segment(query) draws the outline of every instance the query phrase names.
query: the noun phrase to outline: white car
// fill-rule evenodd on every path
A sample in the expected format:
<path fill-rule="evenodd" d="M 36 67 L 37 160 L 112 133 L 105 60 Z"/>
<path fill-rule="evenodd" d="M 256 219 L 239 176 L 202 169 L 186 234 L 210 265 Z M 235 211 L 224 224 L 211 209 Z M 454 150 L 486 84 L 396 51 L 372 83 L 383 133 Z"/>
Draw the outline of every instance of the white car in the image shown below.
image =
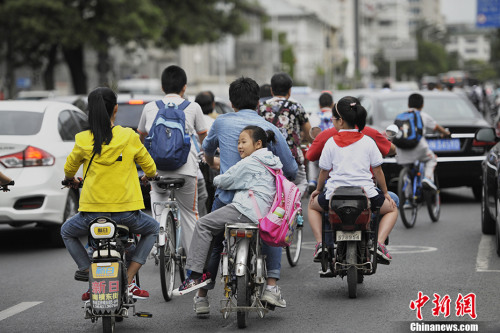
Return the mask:
<path fill-rule="evenodd" d="M 54 245 L 59 246 L 63 245 L 60 233 L 60 227 L 66 219 L 77 212 L 78 207 L 79 191 L 61 188 L 61 181 L 64 176 L 64 164 L 74 145 L 75 134 L 83 130 L 87 125 L 87 117 L 84 112 L 72 104 L 50 101 L 0 101 L 0 171 L 9 177 L 15 180 L 15 186 L 11 187 L 11 192 L 0 193 L 0 224 L 8 224 L 15 227 L 33 223 L 48 228 L 50 240 Z M 81 168 L 78 173 L 81 177 Z"/>

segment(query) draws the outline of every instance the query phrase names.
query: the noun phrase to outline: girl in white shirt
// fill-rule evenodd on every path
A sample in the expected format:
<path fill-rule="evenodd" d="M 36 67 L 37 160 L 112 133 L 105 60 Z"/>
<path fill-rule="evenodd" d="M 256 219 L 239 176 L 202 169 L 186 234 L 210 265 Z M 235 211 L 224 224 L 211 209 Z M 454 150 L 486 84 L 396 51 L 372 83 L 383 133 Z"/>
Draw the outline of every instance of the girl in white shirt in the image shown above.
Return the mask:
<path fill-rule="evenodd" d="M 322 250 L 322 212 L 328 211 L 328 203 L 335 189 L 340 186 L 362 186 L 370 199 L 372 208 L 380 207 L 381 218 L 378 235 L 378 254 L 388 262 L 392 259 L 384 244 L 386 239 L 396 222 L 398 214 L 396 204 L 389 196 L 382 168 L 383 158 L 373 139 L 360 132 L 365 127 L 367 112 L 356 98 L 348 96 L 338 101 L 333 110 L 333 123 L 338 132 L 326 142 L 319 161 L 320 172 L 316 189 L 311 195 L 308 211 L 308 218 L 315 238 L 317 242 L 313 261 L 320 261 L 320 254 Z M 371 178 L 374 176 L 378 185 L 378 189 Z M 326 185 L 326 192 L 322 191 Z"/>

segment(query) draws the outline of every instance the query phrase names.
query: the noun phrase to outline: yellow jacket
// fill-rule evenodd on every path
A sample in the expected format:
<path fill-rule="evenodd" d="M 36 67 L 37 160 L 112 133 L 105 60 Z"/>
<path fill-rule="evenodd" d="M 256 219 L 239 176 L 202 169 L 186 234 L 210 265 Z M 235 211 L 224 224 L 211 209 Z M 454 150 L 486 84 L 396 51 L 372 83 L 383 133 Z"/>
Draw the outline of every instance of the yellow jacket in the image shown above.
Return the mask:
<path fill-rule="evenodd" d="M 79 211 L 90 212 L 115 212 L 132 211 L 144 209 L 143 199 L 135 163 L 139 164 L 147 176 L 152 178 L 156 173 L 156 166 L 153 160 L 140 140 L 138 135 L 132 129 L 116 126 L 112 128 L 113 137 L 110 143 L 102 146 L 101 154 L 96 154 L 89 169 L 88 165 L 92 157 L 94 140 L 93 135 L 89 130 L 78 133 L 75 138 L 75 145 L 64 166 L 65 176 L 72 179 L 83 162 L 83 174 L 87 173 L 81 193 Z"/>

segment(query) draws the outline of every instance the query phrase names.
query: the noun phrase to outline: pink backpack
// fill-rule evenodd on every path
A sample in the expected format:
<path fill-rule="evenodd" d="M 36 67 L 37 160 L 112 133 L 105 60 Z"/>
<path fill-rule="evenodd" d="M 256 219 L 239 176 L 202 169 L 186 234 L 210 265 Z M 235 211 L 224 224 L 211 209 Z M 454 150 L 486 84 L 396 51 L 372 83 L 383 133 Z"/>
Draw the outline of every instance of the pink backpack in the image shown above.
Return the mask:
<path fill-rule="evenodd" d="M 263 164 L 275 177 L 276 181 L 276 194 L 273 203 L 269 212 L 263 218 L 252 191 L 253 190 L 249 190 L 249 195 L 251 196 L 255 210 L 259 220 L 259 224 L 260 236 L 263 241 L 270 246 L 277 247 L 285 247 L 291 244 L 297 223 L 296 216 L 301 210 L 301 194 L 297 186 L 286 178 L 283 174 L 281 169 L 274 170 Z"/>

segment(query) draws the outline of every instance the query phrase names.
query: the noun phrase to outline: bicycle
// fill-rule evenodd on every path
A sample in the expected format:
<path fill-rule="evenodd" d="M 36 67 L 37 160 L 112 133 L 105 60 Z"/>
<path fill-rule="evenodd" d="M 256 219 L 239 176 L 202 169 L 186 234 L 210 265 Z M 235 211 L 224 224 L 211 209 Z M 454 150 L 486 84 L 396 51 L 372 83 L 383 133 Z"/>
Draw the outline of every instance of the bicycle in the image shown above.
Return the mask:
<path fill-rule="evenodd" d="M 433 191 L 425 190 L 422 185 L 422 181 L 424 173 L 425 163 L 423 162 L 417 161 L 414 163 L 403 167 L 399 175 L 397 192 L 400 199 L 400 205 L 399 209 L 402 221 L 406 228 L 412 228 L 415 224 L 417 216 L 418 210 L 425 201 L 431 221 L 436 223 L 439 219 L 440 213 L 440 194 L 439 183 L 436 173 L 434 176 L 434 182 L 437 188 L 437 191 Z"/>
<path fill-rule="evenodd" d="M 297 220 L 296 229 L 294 233 L 293 239 L 291 244 L 285 248 L 286 250 L 287 259 L 291 267 L 295 267 L 297 264 L 300 256 L 302 244 L 303 221 L 303 217 L 302 212 L 296 216 Z"/>
<path fill-rule="evenodd" d="M 176 266 L 179 272 L 180 281 L 185 281 L 185 268 L 186 255 L 184 250 L 180 245 L 181 225 L 180 210 L 175 195 L 175 191 L 183 186 L 186 181 L 182 178 L 165 178 L 160 176 L 152 179 L 158 187 L 169 192 L 169 199 L 165 202 L 153 202 L 153 208 L 152 212 L 153 216 L 160 224 L 158 239 L 155 245 L 157 249 L 155 256 L 155 265 L 159 265 L 162 293 L 164 298 L 167 302 L 172 299 L 175 281 Z"/>

